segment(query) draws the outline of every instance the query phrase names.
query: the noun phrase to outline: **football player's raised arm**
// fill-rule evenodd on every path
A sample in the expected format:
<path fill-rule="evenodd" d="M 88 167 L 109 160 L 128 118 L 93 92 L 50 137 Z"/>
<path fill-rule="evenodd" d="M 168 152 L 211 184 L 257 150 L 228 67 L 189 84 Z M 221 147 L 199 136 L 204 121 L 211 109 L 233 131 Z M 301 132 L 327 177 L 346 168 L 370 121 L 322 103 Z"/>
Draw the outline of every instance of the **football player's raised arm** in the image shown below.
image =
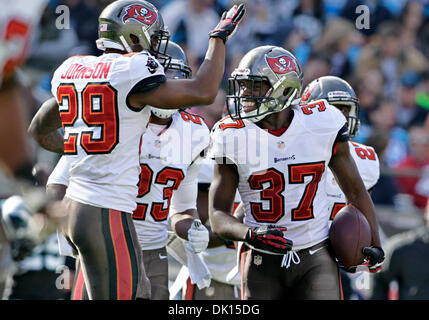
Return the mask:
<path fill-rule="evenodd" d="M 368 220 L 372 233 L 372 245 L 374 246 L 381 247 L 381 244 L 378 229 L 378 224 L 375 211 L 375 208 L 371 198 L 365 187 L 356 165 L 349 151 L 349 146 L 347 142 L 340 142 L 336 148 L 336 152 L 332 157 L 330 161 L 329 166 L 336 177 L 339 184 L 347 199 L 347 204 L 352 204 L 362 212 Z"/>
<path fill-rule="evenodd" d="M 177 79 L 168 79 L 156 89 L 150 92 L 142 94 L 134 94 L 128 99 L 133 106 L 149 105 L 160 108 L 169 109 L 184 108 L 199 105 L 208 105 L 213 102 L 217 94 L 223 76 L 225 65 L 225 47 L 221 39 L 212 37 L 209 41 L 209 47 L 204 61 L 194 78 L 181 80 Z"/>
<path fill-rule="evenodd" d="M 212 104 L 215 99 L 224 74 L 225 64 L 225 43 L 235 31 L 245 12 L 244 5 L 235 5 L 227 12 L 223 14 L 219 23 L 209 34 L 210 38 L 205 58 L 196 75 L 193 79 L 185 80 L 168 80 L 162 84 L 155 90 L 146 94 L 130 97 L 130 101 L 132 105 L 149 105 L 161 108 L 169 109 L 184 108 L 192 106 L 199 106 Z"/>
<path fill-rule="evenodd" d="M 246 237 L 249 227 L 240 222 L 231 214 L 233 207 L 234 200 L 238 183 L 238 175 L 236 166 L 232 164 L 215 164 L 214 169 L 214 177 L 209 190 L 209 218 L 212 231 L 221 237 L 227 240 L 244 241 Z"/>
<path fill-rule="evenodd" d="M 55 98 L 51 98 L 43 103 L 33 118 L 28 129 L 28 133 L 35 139 L 40 146 L 49 151 L 61 154 L 64 154 L 64 144 L 63 137 L 58 130 L 62 125 L 58 105 Z"/>

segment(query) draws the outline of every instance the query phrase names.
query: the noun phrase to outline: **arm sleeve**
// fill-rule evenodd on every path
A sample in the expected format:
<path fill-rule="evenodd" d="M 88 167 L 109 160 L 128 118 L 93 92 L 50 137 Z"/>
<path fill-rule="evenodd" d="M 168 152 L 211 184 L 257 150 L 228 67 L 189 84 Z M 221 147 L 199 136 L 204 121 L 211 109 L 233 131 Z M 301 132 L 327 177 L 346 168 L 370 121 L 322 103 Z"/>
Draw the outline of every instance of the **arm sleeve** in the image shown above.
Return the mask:
<path fill-rule="evenodd" d="M 173 193 L 170 210 L 170 216 L 176 213 L 183 212 L 189 209 L 195 209 L 198 207 L 196 206 L 198 191 L 198 175 L 201 165 L 201 161 L 194 161 L 189 167 L 186 175 L 184 179 L 177 190 Z"/>
<path fill-rule="evenodd" d="M 156 75 L 144 79 L 140 81 L 133 87 L 129 93 L 129 94 L 140 93 L 147 93 L 154 90 L 160 86 L 160 85 L 166 81 L 166 77 L 163 75 Z"/>
<path fill-rule="evenodd" d="M 63 185 L 68 186 L 69 182 L 70 174 L 69 175 L 70 167 L 70 162 L 67 156 L 62 156 L 58 162 L 56 166 L 49 177 L 47 183 L 47 185 L 52 184 L 59 184 Z"/>
<path fill-rule="evenodd" d="M 348 127 L 347 123 L 339 130 L 335 140 L 334 144 L 338 143 L 345 142 L 349 141 L 350 138 L 348 130 Z"/>

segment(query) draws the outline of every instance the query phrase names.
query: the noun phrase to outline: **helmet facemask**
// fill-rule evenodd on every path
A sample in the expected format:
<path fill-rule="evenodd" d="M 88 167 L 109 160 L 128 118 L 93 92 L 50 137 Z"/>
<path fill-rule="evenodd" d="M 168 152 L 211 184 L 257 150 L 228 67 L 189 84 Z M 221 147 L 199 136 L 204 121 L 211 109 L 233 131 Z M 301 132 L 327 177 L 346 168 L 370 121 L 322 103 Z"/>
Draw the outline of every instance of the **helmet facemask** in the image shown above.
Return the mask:
<path fill-rule="evenodd" d="M 150 37 L 151 41 L 149 52 L 156 57 L 161 64 L 166 69 L 168 68 L 171 60 L 171 56 L 167 54 L 168 44 L 170 39 L 170 35 L 168 31 L 166 30 L 158 30 Z"/>
<path fill-rule="evenodd" d="M 253 122 L 258 122 L 270 114 L 282 111 L 291 105 L 298 102 L 301 91 L 303 73 L 298 61 L 291 53 L 283 48 L 275 46 L 261 46 L 253 49 L 246 53 L 228 80 L 229 87 L 226 99 L 227 103 L 227 109 L 232 119 L 247 119 Z M 247 81 L 247 86 L 246 95 L 243 95 L 243 90 L 239 89 L 243 81 Z M 253 102 L 255 109 L 249 110 Z M 263 92 L 262 89 L 264 83 L 269 85 L 264 87 Z M 251 94 L 247 93 L 250 89 Z"/>
<path fill-rule="evenodd" d="M 192 75 L 192 71 L 189 65 L 186 55 L 182 49 L 175 43 L 171 41 L 170 46 L 168 52 L 166 49 L 166 56 L 168 56 L 168 64 L 165 70 L 165 74 L 166 78 L 171 79 L 189 79 Z M 153 107 L 151 107 L 151 111 L 156 117 L 164 119 L 170 118 L 174 114 L 180 109 L 164 109 Z M 160 58 L 160 62 L 166 58 Z M 164 47 L 164 43 L 162 43 L 161 47 Z"/>
<path fill-rule="evenodd" d="M 294 72 L 283 75 L 272 86 L 267 76 L 250 75 L 236 70 L 228 80 L 229 88 L 227 98 L 227 109 L 232 119 L 247 119 L 253 122 L 258 122 L 270 114 L 282 111 L 288 107 L 299 97 L 301 88 L 297 81 L 298 75 Z M 248 82 L 247 87 L 250 89 L 251 95 L 243 95 L 243 82 Z M 254 103 L 255 109 L 250 111 L 246 111 L 246 104 Z M 267 91 L 263 93 L 263 83 L 269 86 Z"/>
<path fill-rule="evenodd" d="M 333 105 L 336 106 L 346 106 L 349 108 L 348 115 L 344 115 L 346 118 L 348 125 L 348 130 L 350 138 L 354 138 L 355 137 L 359 134 L 360 124 L 359 113 L 360 109 L 359 104 L 359 100 L 356 98 L 352 98 L 349 100 L 335 100 L 329 99 L 328 102 Z"/>

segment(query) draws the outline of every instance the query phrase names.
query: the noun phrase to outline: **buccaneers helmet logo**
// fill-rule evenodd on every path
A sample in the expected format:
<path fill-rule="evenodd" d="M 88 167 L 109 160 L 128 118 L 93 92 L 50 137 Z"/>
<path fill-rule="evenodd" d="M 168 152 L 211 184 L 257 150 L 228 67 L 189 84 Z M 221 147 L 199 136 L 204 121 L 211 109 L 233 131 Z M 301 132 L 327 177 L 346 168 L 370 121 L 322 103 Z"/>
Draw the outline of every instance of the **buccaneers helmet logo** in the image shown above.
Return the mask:
<path fill-rule="evenodd" d="M 154 23 L 156 20 L 157 16 L 156 12 L 153 11 L 141 5 L 129 5 L 129 6 L 125 8 L 125 13 L 122 18 L 122 21 L 125 23 L 127 20 L 132 19 L 136 20 L 144 24 L 150 25 Z"/>
<path fill-rule="evenodd" d="M 268 64 L 272 70 L 276 73 L 282 74 L 294 71 L 298 74 L 296 63 L 290 57 L 286 56 L 281 56 L 279 57 L 272 58 L 268 57 L 266 59 Z"/>

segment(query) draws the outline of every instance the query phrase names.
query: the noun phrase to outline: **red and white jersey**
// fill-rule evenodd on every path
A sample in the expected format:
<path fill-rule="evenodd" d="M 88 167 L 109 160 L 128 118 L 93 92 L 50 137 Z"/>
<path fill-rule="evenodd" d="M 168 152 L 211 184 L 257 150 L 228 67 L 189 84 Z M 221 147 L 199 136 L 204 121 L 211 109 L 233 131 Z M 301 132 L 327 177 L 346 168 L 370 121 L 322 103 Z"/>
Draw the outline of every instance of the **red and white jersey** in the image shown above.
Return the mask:
<path fill-rule="evenodd" d="M 15 69 L 25 62 L 30 46 L 31 37 L 41 17 L 48 0 L 0 0 L 1 9 L 0 12 L 0 80 L 8 77 L 13 74 Z"/>
<path fill-rule="evenodd" d="M 149 123 L 148 129 L 143 136 L 140 159 L 141 172 L 137 200 L 137 207 L 133 214 L 134 222 L 140 244 L 143 250 L 157 249 L 166 246 L 168 238 L 167 232 L 169 216 L 190 209 L 196 209 L 196 204 L 198 188 L 198 174 L 201 163 L 201 153 L 207 148 L 209 141 L 209 130 L 201 117 L 185 112 L 177 112 L 172 117 L 172 122 L 168 127 L 156 125 Z"/>
<path fill-rule="evenodd" d="M 135 200 L 140 169 L 139 162 L 140 139 L 146 128 L 150 115 L 150 108 L 146 107 L 141 110 L 136 110 L 127 103 L 128 94 L 135 85 L 143 80 L 148 83 L 161 82 L 165 79 L 163 67 L 146 51 L 125 55 L 117 54 L 104 54 L 100 56 L 79 56 L 69 58 L 55 71 L 52 82 L 52 93 L 58 101 L 64 132 L 64 145 L 65 155 L 73 159 L 70 171 L 70 181 L 66 196 L 86 204 L 132 213 L 136 207 Z"/>
<path fill-rule="evenodd" d="M 328 224 L 327 220 L 328 202 L 326 198 L 326 173 L 332 154 L 335 141 L 346 141 L 348 137 L 345 118 L 341 112 L 323 99 L 307 105 L 293 107 L 294 116 L 289 128 L 278 136 L 271 133 L 246 120 L 233 120 L 228 117 L 218 122 L 212 132 L 209 156 L 213 158 L 224 158 L 237 166 L 239 177 L 238 189 L 245 206 L 245 224 L 252 227 L 270 224 L 288 228 L 284 235 L 293 241 L 293 251 L 310 247 L 328 238 Z"/>
<path fill-rule="evenodd" d="M 235 285 L 240 285 L 240 278 L 236 277 L 231 281 L 227 281 L 227 277 L 229 273 L 236 265 L 237 250 L 223 245 L 218 247 L 208 248 L 200 253 L 209 270 L 213 279 L 220 282 Z M 215 161 L 212 159 L 207 157 L 203 160 L 198 178 L 198 183 L 210 184 L 213 179 Z M 239 193 L 237 190 L 234 201 L 234 210 L 241 201 Z M 207 221 L 206 225 L 209 225 L 209 221 Z"/>
<path fill-rule="evenodd" d="M 373 148 L 356 142 L 349 141 L 350 152 L 355 162 L 366 189 L 369 190 L 375 186 L 380 176 L 380 165 L 378 156 Z M 340 188 L 331 170 L 328 168 L 326 183 L 327 181 L 326 189 L 327 197 L 330 204 L 329 208 L 330 220 L 333 220 L 338 211 L 346 205 L 346 199 L 344 194 Z"/>

